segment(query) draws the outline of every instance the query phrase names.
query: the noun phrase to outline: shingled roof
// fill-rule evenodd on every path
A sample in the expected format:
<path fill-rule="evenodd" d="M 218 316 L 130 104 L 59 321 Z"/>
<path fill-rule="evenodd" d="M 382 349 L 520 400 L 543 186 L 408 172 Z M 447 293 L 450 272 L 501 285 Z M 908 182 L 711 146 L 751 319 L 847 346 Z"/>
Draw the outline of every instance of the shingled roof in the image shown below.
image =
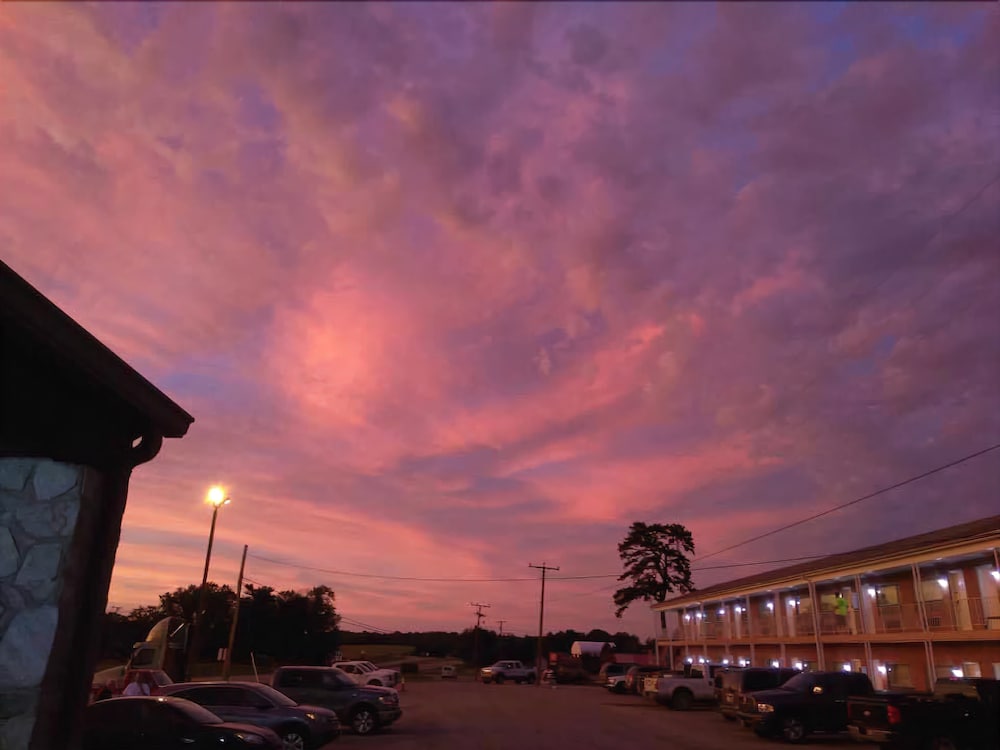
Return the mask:
<path fill-rule="evenodd" d="M 0 320 L 30 336 L 37 346 L 47 348 L 71 369 L 77 370 L 121 399 L 139 414 L 165 438 L 178 438 L 184 436 L 194 418 L 174 402 L 4 263 L 0 260 Z"/>
<path fill-rule="evenodd" d="M 6 265 L 0 261 L 0 414 L 0 455 L 42 457 L 104 469 L 125 465 L 133 467 L 155 456 L 164 438 L 184 437 L 194 418 Z"/>
<path fill-rule="evenodd" d="M 812 578 L 835 574 L 840 570 L 867 565 L 881 565 L 896 558 L 903 558 L 960 544 L 994 540 L 1000 545 L 1000 515 L 982 519 L 843 553 L 836 554 L 805 562 L 717 584 L 652 606 L 654 610 L 672 609 L 681 605 L 736 595 L 751 589 L 765 589 L 782 586 Z"/>

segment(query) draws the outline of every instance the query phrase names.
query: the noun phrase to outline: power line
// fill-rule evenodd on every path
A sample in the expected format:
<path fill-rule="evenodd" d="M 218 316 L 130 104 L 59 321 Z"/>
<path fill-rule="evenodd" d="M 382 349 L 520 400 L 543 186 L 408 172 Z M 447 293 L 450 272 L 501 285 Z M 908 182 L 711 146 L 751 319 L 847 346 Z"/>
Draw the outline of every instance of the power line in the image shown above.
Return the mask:
<path fill-rule="evenodd" d="M 418 582 L 463 582 L 474 583 L 497 582 L 521 582 L 534 581 L 538 579 L 527 577 L 497 578 L 446 578 L 398 576 L 362 573 L 323 568 L 288 562 L 255 555 L 248 556 L 261 561 L 278 565 L 342 576 L 386 580 L 392 580 Z"/>
<path fill-rule="evenodd" d="M 1000 448 L 1000 442 L 875 491 L 764 533 L 701 556 L 697 556 L 695 560 L 702 561 L 809 522 L 916 482 L 979 457 Z M 458 578 L 395 576 L 352 572 L 298 564 L 250 554 L 251 558 L 277 565 L 337 575 L 371 579 L 419 582 L 467 583 L 520 582 L 533 581 L 538 579 L 517 577 L 495 578 Z M 710 570 L 817 559 L 828 555 L 829 553 L 774 560 L 723 564 L 712 566 L 692 565 L 692 570 Z M 549 580 L 580 580 L 619 577 L 620 573 L 553 577 Z"/>
<path fill-rule="evenodd" d="M 343 615 L 339 615 L 340 621 L 349 625 L 362 628 L 367 631 L 373 632 L 384 635 L 390 635 L 395 631 L 392 631 L 346 617 Z"/>
<path fill-rule="evenodd" d="M 703 556 L 697 559 L 704 560 L 745 545 L 757 541 L 817 519 L 915 482 L 966 462 L 1000 448 L 1000 442 L 963 457 L 891 485 L 812 515 L 742 541 Z"/>
<path fill-rule="evenodd" d="M 339 575 L 385 580 L 401 580 L 415 582 L 445 582 L 449 583 L 488 582 L 535 582 L 538 578 L 483 578 L 479 579 L 457 578 L 431 578 L 405 577 L 336 571 L 302 564 L 259 558 L 258 559 L 284 566 Z M 816 559 L 839 553 L 823 553 L 794 557 L 753 561 L 726 563 L 709 566 L 692 566 L 692 571 L 725 569 L 740 567 L 747 567 L 790 562 L 797 562 Z M 611 578 L 620 578 L 621 573 L 608 573 L 568 576 L 548 576 L 547 581 L 564 581 L 591 580 Z M 246 577 L 244 579 L 256 585 L 265 585 Z"/>

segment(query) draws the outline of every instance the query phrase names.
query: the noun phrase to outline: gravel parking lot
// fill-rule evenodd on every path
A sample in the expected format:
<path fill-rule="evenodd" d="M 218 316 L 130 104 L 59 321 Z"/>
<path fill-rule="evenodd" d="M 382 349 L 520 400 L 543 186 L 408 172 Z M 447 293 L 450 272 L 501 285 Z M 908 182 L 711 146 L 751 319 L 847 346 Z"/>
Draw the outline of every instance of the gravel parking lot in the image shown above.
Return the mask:
<path fill-rule="evenodd" d="M 617 750 L 644 747 L 669 747 L 675 750 L 737 750 L 747 748 L 780 750 L 785 745 L 758 738 L 752 733 L 724 720 L 711 708 L 679 713 L 637 697 L 613 695 L 598 687 L 560 686 L 556 688 L 512 685 L 484 685 L 470 680 L 455 682 L 412 682 L 401 695 L 403 718 L 385 732 L 363 738 L 348 734 L 326 747 L 362 747 L 398 750 L 470 749 L 493 750 L 548 750 L 566 748 L 577 750 Z M 812 740 L 812 745 L 823 750 L 858 750 L 859 746 L 845 738 Z"/>

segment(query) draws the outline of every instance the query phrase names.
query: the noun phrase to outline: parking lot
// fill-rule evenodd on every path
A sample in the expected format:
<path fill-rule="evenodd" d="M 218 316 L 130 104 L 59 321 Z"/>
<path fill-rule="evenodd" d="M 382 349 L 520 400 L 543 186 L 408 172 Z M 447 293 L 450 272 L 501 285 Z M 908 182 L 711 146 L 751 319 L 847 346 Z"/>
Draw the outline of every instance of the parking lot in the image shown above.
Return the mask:
<path fill-rule="evenodd" d="M 470 680 L 455 682 L 412 682 L 401 696 L 404 716 L 387 731 L 361 738 L 348 733 L 327 748 L 351 746 L 399 750 L 475 748 L 485 750 L 549 750 L 562 747 L 577 750 L 606 750 L 643 747 L 655 748 L 668 746 L 676 750 L 732 750 L 742 748 L 783 748 L 782 743 L 759 739 L 751 732 L 724 720 L 712 708 L 677 713 L 639 697 L 614 695 L 598 687 L 560 686 L 556 688 L 512 685 L 485 685 Z M 811 744 L 824 750 L 843 750 L 860 747 L 845 738 L 812 740 Z"/>

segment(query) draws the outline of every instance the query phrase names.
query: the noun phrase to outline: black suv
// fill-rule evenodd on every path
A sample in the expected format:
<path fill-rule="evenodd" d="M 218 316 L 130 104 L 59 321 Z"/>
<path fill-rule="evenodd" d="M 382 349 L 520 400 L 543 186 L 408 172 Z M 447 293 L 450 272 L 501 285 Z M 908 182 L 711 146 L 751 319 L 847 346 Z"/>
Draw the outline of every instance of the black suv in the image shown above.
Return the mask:
<path fill-rule="evenodd" d="M 769 690 L 779 687 L 792 677 L 799 674 L 799 670 L 788 668 L 749 667 L 727 669 L 716 674 L 715 692 L 720 712 L 726 720 L 735 720 L 744 696 L 757 691 Z"/>
<path fill-rule="evenodd" d="M 389 725 L 400 718 L 402 713 L 397 692 L 390 688 L 356 684 L 347 674 L 338 668 L 329 667 L 291 666 L 277 668 L 272 677 L 272 686 L 296 702 L 324 707 L 334 711 L 342 724 L 349 725 L 357 735 L 365 735 Z"/>

